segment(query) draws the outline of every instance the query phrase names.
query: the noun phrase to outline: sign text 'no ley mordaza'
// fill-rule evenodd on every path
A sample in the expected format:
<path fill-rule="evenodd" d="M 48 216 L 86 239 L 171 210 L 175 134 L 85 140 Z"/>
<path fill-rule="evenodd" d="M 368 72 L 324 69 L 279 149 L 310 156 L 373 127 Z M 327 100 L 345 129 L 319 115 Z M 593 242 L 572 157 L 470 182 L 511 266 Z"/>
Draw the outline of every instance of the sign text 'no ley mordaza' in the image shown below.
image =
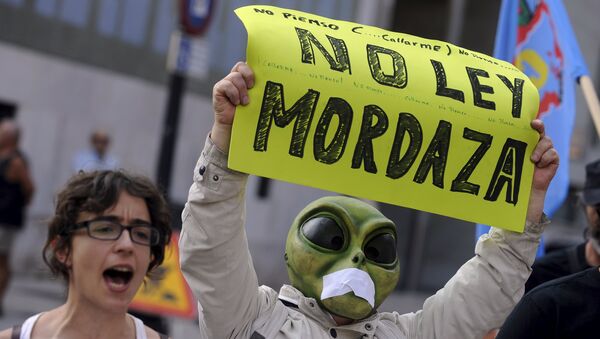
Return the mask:
<path fill-rule="evenodd" d="M 230 152 L 229 167 L 240 171 L 449 216 L 518 231 L 523 230 L 534 166 L 529 159 L 538 138 L 530 124 L 537 112 L 539 99 L 537 90 L 528 78 L 511 64 L 440 41 L 430 40 L 349 22 L 334 20 L 306 13 L 269 6 L 248 6 L 235 10 L 248 31 L 247 62 L 255 71 L 256 85 L 250 92 L 250 105 L 237 109 Z"/>

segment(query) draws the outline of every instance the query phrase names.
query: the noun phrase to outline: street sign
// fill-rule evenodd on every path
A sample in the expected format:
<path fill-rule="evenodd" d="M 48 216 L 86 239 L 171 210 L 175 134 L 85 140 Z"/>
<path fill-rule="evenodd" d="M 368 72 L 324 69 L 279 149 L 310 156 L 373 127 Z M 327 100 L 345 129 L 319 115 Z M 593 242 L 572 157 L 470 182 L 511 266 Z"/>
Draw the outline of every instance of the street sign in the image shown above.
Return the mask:
<path fill-rule="evenodd" d="M 152 314 L 157 314 L 167 316 L 175 316 L 187 318 L 194 318 L 196 313 L 196 301 L 182 275 L 179 264 L 178 245 L 179 234 L 174 232 L 171 240 L 171 244 L 165 249 L 165 259 L 162 265 L 156 268 L 155 274 L 157 275 L 156 279 L 147 279 L 140 288 L 129 307 L 135 310 Z"/>
<path fill-rule="evenodd" d="M 209 46 L 207 39 L 204 37 L 193 37 L 185 34 L 178 31 L 174 31 L 171 36 L 169 51 L 167 59 L 167 70 L 169 71 L 199 79 L 204 79 L 208 76 Z"/>
<path fill-rule="evenodd" d="M 208 26 L 212 15 L 215 1 L 213 0 L 180 0 L 180 24 L 183 31 L 188 34 L 194 36 L 202 35 Z"/>

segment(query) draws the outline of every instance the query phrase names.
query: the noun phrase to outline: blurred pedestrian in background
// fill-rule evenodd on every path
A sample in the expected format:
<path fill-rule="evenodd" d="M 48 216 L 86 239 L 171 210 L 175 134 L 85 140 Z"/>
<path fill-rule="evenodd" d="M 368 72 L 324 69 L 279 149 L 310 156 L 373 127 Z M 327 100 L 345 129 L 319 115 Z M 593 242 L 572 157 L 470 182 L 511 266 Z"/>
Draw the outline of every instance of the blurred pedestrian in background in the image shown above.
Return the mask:
<path fill-rule="evenodd" d="M 0 120 L 0 317 L 3 312 L 2 305 L 4 294 L 10 280 L 10 255 L 14 238 L 17 232 L 23 227 L 24 221 L 25 208 L 31 200 L 34 190 L 34 186 L 28 169 L 28 165 L 24 155 L 19 149 L 19 141 L 20 131 L 18 125 L 12 120 Z"/>
<path fill-rule="evenodd" d="M 108 153 L 110 146 L 110 137 L 106 131 L 100 129 L 93 131 L 90 137 L 90 149 L 80 152 L 74 157 L 72 166 L 75 173 L 81 170 L 85 171 L 102 170 L 110 170 L 118 168 L 118 160 L 113 156 Z"/>
<path fill-rule="evenodd" d="M 19 326 L 0 332 L 0 339 L 21 338 L 160 338 L 166 337 L 145 326 L 143 322 L 127 313 L 127 308 L 143 281 L 164 259 L 165 247 L 170 241 L 170 213 L 166 201 L 149 179 L 122 171 L 97 171 L 80 173 L 72 177 L 57 197 L 55 213 L 50 222 L 43 258 L 54 274 L 62 276 L 68 283 L 67 300 L 64 304 L 54 309 L 32 316 Z"/>

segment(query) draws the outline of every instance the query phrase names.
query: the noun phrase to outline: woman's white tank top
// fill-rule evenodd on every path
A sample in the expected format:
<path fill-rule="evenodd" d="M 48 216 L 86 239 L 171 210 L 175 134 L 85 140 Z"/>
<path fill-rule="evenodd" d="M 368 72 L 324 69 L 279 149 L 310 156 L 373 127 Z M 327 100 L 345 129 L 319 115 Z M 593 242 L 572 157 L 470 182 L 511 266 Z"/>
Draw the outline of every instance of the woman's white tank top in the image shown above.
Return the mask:
<path fill-rule="evenodd" d="M 34 326 L 37 321 L 42 313 L 40 313 L 30 317 L 23 323 L 21 327 L 21 331 L 19 339 L 31 339 L 31 334 Z M 139 319 L 130 315 L 134 321 L 135 327 L 136 339 L 147 339 L 144 323 Z"/>

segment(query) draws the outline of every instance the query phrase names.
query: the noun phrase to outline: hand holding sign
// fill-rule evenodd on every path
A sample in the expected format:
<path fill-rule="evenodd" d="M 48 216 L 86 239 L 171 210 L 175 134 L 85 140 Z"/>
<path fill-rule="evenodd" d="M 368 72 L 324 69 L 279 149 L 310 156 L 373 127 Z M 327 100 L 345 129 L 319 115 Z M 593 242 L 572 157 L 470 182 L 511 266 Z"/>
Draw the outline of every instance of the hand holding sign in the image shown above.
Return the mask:
<path fill-rule="evenodd" d="M 531 160 L 535 165 L 531 192 L 528 209 L 527 220 L 531 222 L 536 223 L 540 221 L 543 210 L 543 204 L 548 187 L 558 168 L 559 164 L 558 151 L 554 148 L 551 138 L 545 134 L 545 128 L 542 120 L 536 119 L 531 122 L 531 126 L 539 133 L 540 138 L 531 156 Z"/>
<path fill-rule="evenodd" d="M 248 89 L 253 87 L 254 83 L 254 74 L 248 65 L 243 62 L 238 62 L 232 69 L 230 73 L 223 79 L 216 83 L 213 89 L 213 97 L 214 123 L 211 132 L 211 138 L 218 148 L 227 153 L 229 149 L 231 135 L 231 131 L 236 107 L 241 104 L 246 106 L 249 102 Z"/>

